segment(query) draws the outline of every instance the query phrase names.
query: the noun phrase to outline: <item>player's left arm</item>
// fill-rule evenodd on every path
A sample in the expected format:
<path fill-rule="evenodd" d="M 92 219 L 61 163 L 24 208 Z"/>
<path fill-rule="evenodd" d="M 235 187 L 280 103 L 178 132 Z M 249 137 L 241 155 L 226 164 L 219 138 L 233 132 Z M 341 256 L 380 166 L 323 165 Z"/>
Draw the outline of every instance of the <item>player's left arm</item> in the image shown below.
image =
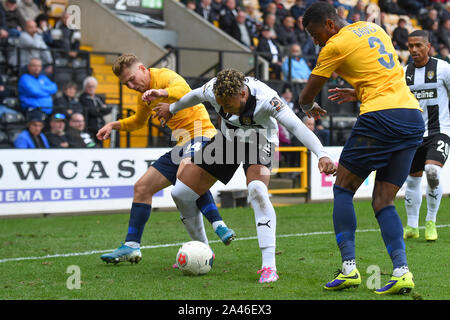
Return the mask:
<path fill-rule="evenodd" d="M 306 126 L 288 106 L 282 103 L 281 100 L 276 97 L 271 100 L 271 116 L 275 118 L 278 122 L 299 139 L 303 145 L 313 152 L 319 160 L 319 168 L 320 172 L 324 172 L 326 174 L 334 174 L 336 171 L 336 166 L 324 148 L 317 136 L 309 129 Z"/>

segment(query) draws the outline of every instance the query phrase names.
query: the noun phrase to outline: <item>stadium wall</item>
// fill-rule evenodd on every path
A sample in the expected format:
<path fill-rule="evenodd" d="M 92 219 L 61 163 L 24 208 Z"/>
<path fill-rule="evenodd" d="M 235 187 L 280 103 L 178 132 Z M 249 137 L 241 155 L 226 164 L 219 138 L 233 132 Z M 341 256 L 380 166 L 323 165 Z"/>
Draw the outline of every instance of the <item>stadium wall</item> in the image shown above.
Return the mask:
<path fill-rule="evenodd" d="M 28 151 L 11 149 L 2 151 L 2 156 L 0 160 L 0 216 L 67 213 L 106 212 L 110 211 L 127 212 L 131 206 L 133 195 L 133 185 L 145 172 L 150 164 L 171 149 L 167 148 L 154 148 L 146 149 L 134 148 L 132 149 L 94 149 L 38 150 Z M 241 167 L 234 179 L 226 186 L 217 182 L 211 191 L 216 198 L 219 190 L 236 189 L 245 189 L 245 177 Z M 157 193 L 153 198 L 153 208 L 171 208 L 176 207 L 170 195 L 172 186 Z"/>
<path fill-rule="evenodd" d="M 133 185 L 154 161 L 171 149 L 168 148 L 134 148 L 132 149 L 83 149 L 51 150 L 38 149 L 28 152 L 23 150 L 7 149 L 3 150 L 0 160 L 0 216 L 37 215 L 70 213 L 127 212 L 130 208 L 133 196 Z M 317 168 L 318 163 L 315 156 L 310 156 L 310 200 L 324 201 L 333 200 L 332 187 L 335 177 L 320 174 Z M 246 181 L 242 166 L 226 186 L 218 181 L 211 190 L 217 202 L 219 192 L 223 190 L 246 189 Z M 153 198 L 153 208 L 174 208 L 175 206 L 170 194 L 172 186 L 157 193 Z M 364 181 L 354 198 L 370 198 L 375 178 L 374 172 Z M 337 161 L 343 147 L 326 147 L 327 152 Z M 450 194 L 450 179 L 442 179 L 444 194 Z M 441 177 L 450 177 L 450 165 L 445 164 Z M 426 181 L 425 177 L 422 181 L 422 190 L 425 195 Z M 399 192 L 399 196 L 404 196 L 404 185 Z"/>

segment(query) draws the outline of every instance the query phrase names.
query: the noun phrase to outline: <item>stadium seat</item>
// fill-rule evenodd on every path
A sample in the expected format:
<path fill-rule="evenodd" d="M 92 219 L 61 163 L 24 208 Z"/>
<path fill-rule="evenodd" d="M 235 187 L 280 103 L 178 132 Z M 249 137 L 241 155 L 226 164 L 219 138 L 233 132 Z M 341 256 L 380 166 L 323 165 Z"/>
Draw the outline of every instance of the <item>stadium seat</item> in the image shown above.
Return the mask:
<path fill-rule="evenodd" d="M 19 111 L 21 111 L 20 106 L 20 102 L 18 98 L 16 97 L 8 97 L 3 99 L 3 104 L 7 107 L 14 110 Z"/>
<path fill-rule="evenodd" d="M 9 138 L 7 134 L 5 132 L 1 131 L 0 132 L 0 149 L 3 149 L 12 148 L 12 144 L 9 143 Z"/>
<path fill-rule="evenodd" d="M 1 117 L 1 123 L 7 126 L 8 126 L 12 124 L 25 124 L 25 118 L 23 114 L 21 113 L 3 113 Z"/>

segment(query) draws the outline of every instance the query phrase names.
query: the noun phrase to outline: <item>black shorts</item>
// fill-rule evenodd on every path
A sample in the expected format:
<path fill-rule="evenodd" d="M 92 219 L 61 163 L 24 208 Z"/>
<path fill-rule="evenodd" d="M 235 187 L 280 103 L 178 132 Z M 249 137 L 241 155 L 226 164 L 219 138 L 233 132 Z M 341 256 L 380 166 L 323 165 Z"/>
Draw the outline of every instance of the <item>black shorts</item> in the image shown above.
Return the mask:
<path fill-rule="evenodd" d="M 425 162 L 428 160 L 433 160 L 445 164 L 449 154 L 450 137 L 443 133 L 439 133 L 430 137 L 425 137 L 422 144 L 418 148 L 413 159 L 411 167 L 410 172 L 411 173 L 419 172 L 424 170 Z"/>
<path fill-rule="evenodd" d="M 244 142 L 238 137 L 228 141 L 220 132 L 212 139 L 203 145 L 201 149 L 196 152 L 191 158 L 192 162 L 196 164 L 205 170 L 218 180 L 225 184 L 229 182 L 242 162 L 244 171 L 246 174 L 249 167 L 256 164 L 265 166 L 270 169 L 272 166 L 272 157 L 274 154 L 275 145 L 267 140 L 263 135 L 257 134 L 248 141 Z"/>

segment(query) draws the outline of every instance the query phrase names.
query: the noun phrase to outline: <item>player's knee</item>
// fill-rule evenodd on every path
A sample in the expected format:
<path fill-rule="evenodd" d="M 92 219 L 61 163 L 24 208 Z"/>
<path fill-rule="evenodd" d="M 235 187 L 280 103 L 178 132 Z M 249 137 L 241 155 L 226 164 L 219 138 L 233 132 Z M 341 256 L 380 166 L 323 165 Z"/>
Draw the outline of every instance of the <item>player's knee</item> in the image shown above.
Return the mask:
<path fill-rule="evenodd" d="M 427 178 L 428 185 L 429 185 L 431 189 L 433 189 L 437 188 L 439 184 L 441 167 L 433 164 L 426 164 L 425 167 L 425 171 Z"/>
<path fill-rule="evenodd" d="M 135 183 L 134 188 L 134 196 L 135 198 L 152 197 L 153 195 L 153 193 L 150 186 L 140 180 L 139 180 Z"/>

